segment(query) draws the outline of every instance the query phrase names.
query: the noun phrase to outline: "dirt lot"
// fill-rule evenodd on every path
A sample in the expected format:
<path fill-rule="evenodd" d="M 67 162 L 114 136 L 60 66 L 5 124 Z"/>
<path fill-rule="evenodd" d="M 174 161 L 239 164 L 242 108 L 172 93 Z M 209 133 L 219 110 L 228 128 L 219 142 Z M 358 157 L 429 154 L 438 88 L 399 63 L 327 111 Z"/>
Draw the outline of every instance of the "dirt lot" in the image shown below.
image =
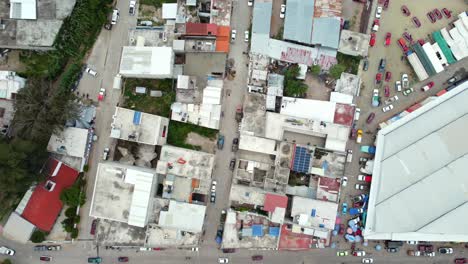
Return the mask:
<path fill-rule="evenodd" d="M 25 70 L 24 65 L 20 62 L 19 55 L 20 51 L 18 50 L 14 50 L 9 52 L 7 56 L 0 59 L 0 70 L 6 70 L 20 72 Z"/>
<path fill-rule="evenodd" d="M 201 151 L 214 154 L 216 146 L 216 141 L 214 140 L 210 140 L 209 138 L 201 136 L 199 134 L 192 132 L 190 132 L 187 136 L 185 143 L 190 144 L 195 146 L 199 146 L 201 147 Z"/>
<path fill-rule="evenodd" d="M 332 90 L 325 86 L 325 85 L 317 76 L 313 76 L 312 74 L 308 72 L 306 76 L 305 82 L 309 88 L 307 92 L 307 94 L 306 98 L 309 99 L 328 101 L 329 101 L 330 97 L 330 93 Z"/>

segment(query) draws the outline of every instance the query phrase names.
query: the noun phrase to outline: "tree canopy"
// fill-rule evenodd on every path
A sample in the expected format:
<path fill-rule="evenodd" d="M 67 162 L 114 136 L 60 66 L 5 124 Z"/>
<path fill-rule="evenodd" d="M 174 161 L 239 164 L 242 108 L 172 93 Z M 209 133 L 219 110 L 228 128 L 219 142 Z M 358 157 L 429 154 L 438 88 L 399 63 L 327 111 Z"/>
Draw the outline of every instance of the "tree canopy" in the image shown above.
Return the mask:
<path fill-rule="evenodd" d="M 52 93 L 51 82 L 46 80 L 33 78 L 29 80 L 26 86 L 18 92 L 15 103 L 15 107 L 16 113 L 12 123 L 13 131 L 13 135 L 25 138 L 45 144 L 49 139 L 52 133 L 59 132 L 64 126 L 67 120 L 77 118 L 79 111 L 78 105 L 75 101 L 75 96 L 67 89 L 60 89 Z"/>
<path fill-rule="evenodd" d="M 2 206 L 0 217 L 13 206 L 15 202 L 19 200 L 33 182 L 42 180 L 41 179 L 39 172 L 42 165 L 47 158 L 47 154 L 42 146 L 30 141 L 22 140 L 18 138 L 10 142 L 0 139 L 0 189 L 2 190 L 0 193 L 0 202 Z"/>
<path fill-rule="evenodd" d="M 300 70 L 299 65 L 295 64 L 288 67 L 284 74 L 285 79 L 284 80 L 284 88 L 285 86 L 284 92 L 286 96 L 301 97 L 307 92 L 308 86 L 300 80 L 296 79 L 300 72 Z"/>

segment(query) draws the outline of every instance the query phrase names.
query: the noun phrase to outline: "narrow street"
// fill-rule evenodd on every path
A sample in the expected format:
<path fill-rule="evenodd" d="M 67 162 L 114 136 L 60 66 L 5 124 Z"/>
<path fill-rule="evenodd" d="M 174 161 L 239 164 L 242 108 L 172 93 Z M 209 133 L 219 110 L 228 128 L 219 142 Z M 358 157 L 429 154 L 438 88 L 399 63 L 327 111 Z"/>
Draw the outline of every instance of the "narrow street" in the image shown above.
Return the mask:
<path fill-rule="evenodd" d="M 98 102 L 96 114 L 96 123 L 95 132 L 98 137 L 98 141 L 94 143 L 89 159 L 89 169 L 87 173 L 87 189 L 86 193 L 87 201 L 80 211 L 81 221 L 79 227 L 80 231 L 79 235 L 79 239 L 94 239 L 90 234 L 91 220 L 89 216 L 90 207 L 94 186 L 95 177 L 98 163 L 102 160 L 103 149 L 116 143 L 114 139 L 110 138 L 110 132 L 113 114 L 115 113 L 115 108 L 121 97 L 122 90 L 117 90 L 112 88 L 113 80 L 119 69 L 122 46 L 127 45 L 128 33 L 129 28 L 136 25 L 136 16 L 130 16 L 128 12 L 128 1 L 118 1 L 116 6 L 120 11 L 120 17 L 116 25 L 113 25 L 112 30 L 102 30 L 88 59 L 88 64 L 99 73 L 97 77 L 92 77 L 86 74 L 81 81 L 78 90 L 80 94 L 84 94 L 88 93 L 90 98 L 97 102 L 98 91 L 101 87 L 106 89 L 106 95 L 103 101 Z"/>
<path fill-rule="evenodd" d="M 224 149 L 216 151 L 215 166 L 212 176 L 217 182 L 216 203 L 208 205 L 207 216 L 205 223 L 205 229 L 206 231 L 202 248 L 216 246 L 215 237 L 221 214 L 221 210 L 226 209 L 229 205 L 229 195 L 232 179 L 232 172 L 229 168 L 230 159 L 237 157 L 231 150 L 231 145 L 234 138 L 239 137 L 238 124 L 235 119 L 235 111 L 237 106 L 242 104 L 247 84 L 247 71 L 248 57 L 242 52 L 248 52 L 248 43 L 244 41 L 244 31 L 249 30 L 252 8 L 247 6 L 247 1 L 234 1 L 231 19 L 231 28 L 237 30 L 237 37 L 235 41 L 231 43 L 230 50 L 228 58 L 233 58 L 235 62 L 236 77 L 232 80 L 225 79 L 224 86 L 224 93 L 223 108 L 224 116 L 221 121 L 221 125 L 220 134 L 225 136 Z"/>

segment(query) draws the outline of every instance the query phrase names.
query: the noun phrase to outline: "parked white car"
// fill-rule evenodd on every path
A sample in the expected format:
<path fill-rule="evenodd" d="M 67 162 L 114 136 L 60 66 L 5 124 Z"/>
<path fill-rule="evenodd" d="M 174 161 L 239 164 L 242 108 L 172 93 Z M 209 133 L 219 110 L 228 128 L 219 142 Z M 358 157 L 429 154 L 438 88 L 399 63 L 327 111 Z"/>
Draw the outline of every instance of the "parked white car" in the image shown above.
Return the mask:
<path fill-rule="evenodd" d="M 286 5 L 284 4 L 281 5 L 280 14 L 280 18 L 285 18 Z"/>
<path fill-rule="evenodd" d="M 356 108 L 355 111 L 354 120 L 357 121 L 359 120 L 361 110 L 359 109 L 361 108 Z"/>
<path fill-rule="evenodd" d="M 402 88 L 405 89 L 409 88 L 409 79 L 408 74 L 404 73 L 402 75 L 402 81 L 401 79 L 402 84 Z"/>
<path fill-rule="evenodd" d="M 381 18 L 381 13 L 382 15 L 383 8 L 382 6 L 378 6 L 376 12 L 375 17 L 377 18 Z"/>
<path fill-rule="evenodd" d="M 383 107 L 382 110 L 384 113 L 389 111 L 393 109 L 393 105 L 390 104 L 390 105 Z"/>
<path fill-rule="evenodd" d="M 229 263 L 229 259 L 227 258 L 218 258 L 218 263 L 222 264 L 226 263 Z"/>
<path fill-rule="evenodd" d="M 253 0 L 248 0 L 248 6 L 253 6 Z"/>
<path fill-rule="evenodd" d="M 345 176 L 343 176 L 341 180 L 341 183 L 342 187 L 346 187 L 347 186 L 348 178 Z"/>
<path fill-rule="evenodd" d="M 237 31 L 234 29 L 231 31 L 231 41 L 234 42 L 236 38 Z"/>
<path fill-rule="evenodd" d="M 248 42 L 249 40 L 249 31 L 245 31 L 244 34 L 244 38 L 245 42 Z"/>
<path fill-rule="evenodd" d="M 0 246 L 0 254 L 13 256 L 14 254 L 15 256 L 15 251 L 12 249 L 8 248 L 4 246 Z"/>
<path fill-rule="evenodd" d="M 116 24 L 120 16 L 119 10 L 117 9 L 113 9 L 112 17 L 111 20 L 111 24 L 114 25 Z"/>
<path fill-rule="evenodd" d="M 399 80 L 395 82 L 395 88 L 397 92 L 401 92 L 402 91 L 402 87 L 401 80 L 400 82 Z"/>
<path fill-rule="evenodd" d="M 373 263 L 373 259 L 371 258 L 363 258 L 362 261 L 362 263 Z"/>
<path fill-rule="evenodd" d="M 86 67 L 85 70 L 85 72 L 91 75 L 91 76 L 96 77 L 98 75 L 97 71 L 94 70 L 89 67 Z"/>

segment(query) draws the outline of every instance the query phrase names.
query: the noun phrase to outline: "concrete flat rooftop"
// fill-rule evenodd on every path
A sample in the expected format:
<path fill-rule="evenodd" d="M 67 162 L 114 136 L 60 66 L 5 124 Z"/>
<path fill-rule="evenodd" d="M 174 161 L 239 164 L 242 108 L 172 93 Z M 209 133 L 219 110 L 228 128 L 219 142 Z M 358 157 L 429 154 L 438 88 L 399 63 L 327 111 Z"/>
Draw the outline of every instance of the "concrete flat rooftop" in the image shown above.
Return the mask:
<path fill-rule="evenodd" d="M 166 137 L 161 135 L 162 131 L 164 131 L 163 126 L 168 127 L 169 119 L 163 117 L 142 112 L 138 112 L 141 118 L 137 121 L 135 121 L 137 111 L 124 108 L 116 107 L 116 111 L 113 118 L 111 133 L 111 137 L 151 145 L 163 145 L 166 141 Z M 167 128 L 166 133 L 167 135 Z"/>
<path fill-rule="evenodd" d="M 0 0 L 0 17 L 2 17 L 6 28 L 0 32 L 0 47 L 16 48 L 23 49 L 32 49 L 45 50 L 52 49 L 52 46 L 57 34 L 62 26 L 63 20 L 70 15 L 75 5 L 76 0 L 65 0 L 61 1 L 55 0 L 47 0 L 35 1 L 36 6 L 37 20 L 24 20 L 10 19 L 10 12 L 9 1 L 5 0 Z"/>
<path fill-rule="evenodd" d="M 124 179 L 128 173 L 133 173 L 141 171 L 143 173 L 151 173 L 156 174 L 154 170 L 146 168 L 125 165 L 113 162 L 106 162 L 104 163 L 99 163 L 97 170 L 95 183 L 90 212 L 90 216 L 100 218 L 126 223 L 128 222 L 132 203 L 132 199 L 135 189 L 135 184 L 126 183 Z"/>
<path fill-rule="evenodd" d="M 161 147 L 161 153 L 156 170 L 158 174 L 164 174 L 162 175 L 171 174 L 177 176 L 189 178 L 194 178 L 207 181 L 211 181 L 211 176 L 214 164 L 214 155 L 208 153 L 166 145 Z"/>
<path fill-rule="evenodd" d="M 97 232 L 97 240 L 101 245 L 118 246 L 143 246 L 145 242 L 146 234 L 146 228 L 131 226 L 125 223 L 113 221 L 108 220 L 100 219 L 98 225 Z"/>
<path fill-rule="evenodd" d="M 315 148 L 314 153 L 312 159 L 312 173 L 320 176 L 324 176 L 332 178 L 338 178 L 344 176 L 345 158 L 345 154 L 343 153 L 335 152 L 319 148 Z"/>

